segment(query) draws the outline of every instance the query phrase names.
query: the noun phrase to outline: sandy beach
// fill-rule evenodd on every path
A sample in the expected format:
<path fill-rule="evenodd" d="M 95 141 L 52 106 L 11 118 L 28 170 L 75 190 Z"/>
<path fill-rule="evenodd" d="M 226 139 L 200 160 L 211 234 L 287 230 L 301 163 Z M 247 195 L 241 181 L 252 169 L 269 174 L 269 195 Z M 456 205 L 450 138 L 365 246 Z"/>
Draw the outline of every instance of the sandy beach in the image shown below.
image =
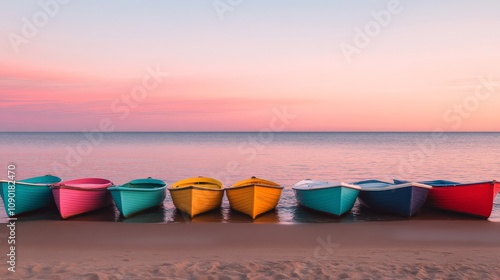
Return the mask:
<path fill-rule="evenodd" d="M 16 273 L 8 272 L 6 263 L 7 245 L 7 227 L 3 225 L 0 232 L 2 238 L 1 247 L 3 268 L 0 274 L 1 279 L 230 279 L 282 279 L 286 278 L 317 279 L 490 279 L 500 279 L 500 224 L 483 221 L 407 221 L 324 224 L 284 224 L 212 223 L 135 224 L 99 222 L 38 221 L 34 222 L 18 222 L 16 230 L 17 250 Z"/>

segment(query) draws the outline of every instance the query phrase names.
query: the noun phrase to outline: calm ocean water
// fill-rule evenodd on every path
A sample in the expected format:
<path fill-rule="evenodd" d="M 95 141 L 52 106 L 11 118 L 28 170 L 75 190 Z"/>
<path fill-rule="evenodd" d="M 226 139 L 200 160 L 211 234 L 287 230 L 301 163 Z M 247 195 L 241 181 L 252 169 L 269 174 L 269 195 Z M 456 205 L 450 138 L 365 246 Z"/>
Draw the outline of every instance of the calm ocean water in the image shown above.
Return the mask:
<path fill-rule="evenodd" d="M 57 175 L 67 180 L 82 177 L 100 177 L 109 179 L 118 185 L 134 179 L 149 176 L 163 180 L 170 184 L 183 178 L 195 176 L 209 176 L 219 179 L 226 185 L 253 176 L 265 178 L 286 186 L 277 210 L 259 217 L 255 222 L 273 223 L 328 222 L 350 222 L 374 220 L 394 220 L 400 218 L 371 213 L 356 204 L 351 213 L 340 219 L 333 218 L 297 207 L 291 185 L 304 178 L 349 182 L 367 179 L 377 179 L 389 181 L 394 178 L 414 180 L 444 179 L 463 182 L 500 179 L 500 133 L 448 133 L 444 134 L 422 133 L 278 133 L 270 134 L 248 133 L 112 133 L 108 134 L 60 133 L 0 133 L 1 178 L 6 179 L 8 164 L 16 164 L 17 179 L 48 174 Z M 113 207 L 73 218 L 73 220 L 94 220 L 128 222 L 182 222 L 191 220 L 174 208 L 168 194 L 164 206 L 123 221 Z M 252 222 L 245 216 L 230 210 L 225 198 L 221 210 L 195 217 L 192 222 Z M 466 217 L 425 209 L 413 219 L 470 219 Z M 38 212 L 19 219 L 25 220 L 60 219 L 54 210 Z M 496 197 L 491 221 L 500 221 L 500 197 Z M 0 222 L 6 222 L 6 215 L 2 205 L 0 209 Z"/>

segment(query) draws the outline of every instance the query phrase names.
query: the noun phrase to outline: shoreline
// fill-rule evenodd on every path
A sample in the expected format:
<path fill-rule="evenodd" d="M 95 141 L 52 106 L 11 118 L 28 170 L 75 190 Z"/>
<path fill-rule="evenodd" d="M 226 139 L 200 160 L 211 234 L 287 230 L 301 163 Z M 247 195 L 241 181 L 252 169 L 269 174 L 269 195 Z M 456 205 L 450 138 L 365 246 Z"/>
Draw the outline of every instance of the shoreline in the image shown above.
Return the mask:
<path fill-rule="evenodd" d="M 272 279 L 281 277 L 308 278 L 313 277 L 358 279 L 380 277 L 415 278 L 439 277 L 480 278 L 491 279 L 500 278 L 500 224 L 486 221 L 420 221 L 416 220 L 354 223 L 296 224 L 200 223 L 141 224 L 64 221 L 22 221 L 17 223 L 17 249 L 18 261 L 15 273 L 9 272 L 6 265 L 7 242 L 0 242 L 3 264 L 0 274 L 1 279 L 34 278 L 66 279 L 71 278 L 98 279 L 115 279 L 143 277 L 152 278 L 216 279 L 222 277 Z M 7 227 L 2 224 L 0 232 L 3 241 L 7 233 Z"/>

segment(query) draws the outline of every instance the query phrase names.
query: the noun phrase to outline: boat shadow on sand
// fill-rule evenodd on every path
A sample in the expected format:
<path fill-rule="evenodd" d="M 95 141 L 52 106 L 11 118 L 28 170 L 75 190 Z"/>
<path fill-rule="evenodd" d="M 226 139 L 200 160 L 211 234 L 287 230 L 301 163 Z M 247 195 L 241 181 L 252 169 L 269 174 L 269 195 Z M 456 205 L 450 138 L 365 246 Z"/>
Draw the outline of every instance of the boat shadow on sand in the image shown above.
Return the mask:
<path fill-rule="evenodd" d="M 477 220 L 477 217 L 439 210 L 427 207 L 423 207 L 418 214 L 410 218 L 400 217 L 395 215 L 376 213 L 360 203 L 356 203 L 351 211 L 340 217 L 327 214 L 296 205 L 292 205 L 289 207 L 294 209 L 276 209 L 263 214 L 259 216 L 254 220 L 249 216 L 231 209 L 226 205 L 208 212 L 198 215 L 192 218 L 187 214 L 174 208 L 163 205 L 140 212 L 128 218 L 122 217 L 116 207 L 112 205 L 90 212 L 82 214 L 66 219 L 70 221 L 99 221 L 133 223 L 188 223 L 192 222 L 197 223 L 279 223 L 283 222 L 296 223 L 347 223 L 365 221 L 387 221 L 410 220 Z M 52 206 L 22 214 L 15 216 L 20 221 L 41 221 L 45 220 L 58 221 L 63 220 L 59 214 L 56 206 Z M 2 219 L 7 220 L 6 214 L 3 214 Z"/>
<path fill-rule="evenodd" d="M 114 222 L 118 220 L 119 216 L 116 209 L 113 205 L 108 205 L 106 207 L 65 219 L 61 217 L 56 206 L 52 206 L 25 213 L 18 215 L 16 215 L 17 221 L 38 221 L 47 220 L 56 221 L 60 220 L 77 221 L 109 221 Z"/>
<path fill-rule="evenodd" d="M 117 221 L 119 222 L 128 223 L 160 223 L 167 222 L 165 219 L 166 215 L 165 213 L 167 210 L 162 206 L 157 206 L 137 213 L 125 219 L 122 215 Z"/>
<path fill-rule="evenodd" d="M 275 209 L 262 214 L 261 214 L 254 219 L 251 217 L 243 213 L 236 211 L 232 209 L 225 209 L 225 213 L 224 214 L 226 222 L 235 223 L 280 223 L 279 211 Z"/>
<path fill-rule="evenodd" d="M 56 206 L 55 205 L 47 207 L 28 212 L 19 215 L 13 216 L 18 219 L 16 220 L 19 221 L 29 221 L 50 220 L 60 220 L 61 218 L 58 211 Z M 6 219 L 8 218 L 6 217 L 1 217 Z"/>
<path fill-rule="evenodd" d="M 202 222 L 200 223 L 209 222 L 222 222 L 224 221 L 222 212 L 222 208 L 216 208 L 216 209 L 203 213 L 197 215 L 192 218 L 186 213 L 177 209 L 173 209 L 172 211 L 168 211 L 166 218 L 165 216 L 166 221 L 171 222 L 179 223 L 186 222 L 186 223 L 193 222 Z"/>
<path fill-rule="evenodd" d="M 411 220 L 478 220 L 478 218 L 473 216 L 466 215 L 457 213 L 445 211 L 424 206 L 418 213 L 411 217 L 406 217 L 389 214 L 375 212 L 361 203 L 356 203 L 352 210 L 354 216 L 356 221 L 388 221 Z"/>
<path fill-rule="evenodd" d="M 293 215 L 292 219 L 294 223 L 341 223 L 352 222 L 356 221 L 354 213 L 350 211 L 340 216 L 315 210 L 301 205 L 296 205 L 294 210 L 292 211 L 292 215 Z"/>

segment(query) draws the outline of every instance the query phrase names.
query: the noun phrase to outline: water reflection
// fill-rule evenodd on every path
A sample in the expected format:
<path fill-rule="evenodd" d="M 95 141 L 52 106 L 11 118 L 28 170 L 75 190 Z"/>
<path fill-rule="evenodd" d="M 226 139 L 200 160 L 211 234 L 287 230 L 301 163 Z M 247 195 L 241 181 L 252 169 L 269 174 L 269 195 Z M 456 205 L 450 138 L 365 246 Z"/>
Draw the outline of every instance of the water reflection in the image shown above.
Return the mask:
<path fill-rule="evenodd" d="M 198 215 L 192 218 L 187 214 L 173 207 L 173 204 L 168 206 L 163 205 L 140 212 L 128 218 L 123 217 L 115 206 L 111 205 L 101 209 L 86 213 L 66 219 L 73 221 L 99 221 L 133 223 L 250 223 L 345 223 L 369 221 L 387 221 L 412 220 L 475 220 L 475 217 L 425 207 L 416 215 L 410 218 L 374 212 L 368 208 L 357 202 L 351 211 L 340 217 L 327 214 L 306 208 L 291 202 L 292 198 L 284 196 L 282 199 L 278 208 L 258 216 L 254 221 L 250 216 L 231 209 L 226 202 L 220 208 L 204 213 Z M 17 217 L 19 221 L 62 220 L 56 207 L 51 207 L 22 214 Z M 498 214 L 500 205 L 496 202 L 494 208 L 496 209 L 488 220 L 495 222 L 500 222 L 500 217 Z M 7 217 L 4 210 L 0 209 L 1 216 L 0 219 L 7 223 Z"/>
<path fill-rule="evenodd" d="M 428 220 L 475 220 L 475 217 L 424 207 L 418 214 L 410 218 L 402 217 L 374 212 L 368 208 L 357 202 L 351 211 L 340 217 L 323 213 L 300 206 L 290 197 L 285 195 L 281 201 L 277 209 L 270 211 L 259 216 L 254 220 L 250 216 L 231 209 L 227 203 L 223 203 L 222 207 L 205 213 L 200 214 L 192 218 L 187 214 L 177 209 L 168 203 L 136 214 L 128 218 L 121 216 L 117 208 L 113 205 L 66 219 L 73 221 L 99 221 L 133 223 L 250 223 L 345 223 L 369 221 Z M 19 221 L 62 220 L 56 207 L 51 207 L 22 214 L 17 217 Z M 494 203 L 495 210 L 489 220 L 495 222 L 500 222 L 500 216 L 498 215 L 500 204 Z M 1 213 L 0 222 L 7 222 L 7 217 L 4 210 L 0 209 Z"/>
<path fill-rule="evenodd" d="M 124 217 L 120 215 L 119 219 L 116 221 L 127 223 L 161 223 L 165 221 L 165 210 L 162 206 L 158 206 L 135 214 L 127 218 L 124 218 Z"/>
<path fill-rule="evenodd" d="M 51 207 L 48 207 L 24 213 L 17 216 L 18 221 L 29 221 L 50 220 L 57 220 L 61 219 L 61 218 L 56 206 L 55 205 Z M 2 212 L 1 218 L 2 222 L 4 222 L 3 220 L 7 221 L 7 215 L 4 210 L 2 205 Z"/>
<path fill-rule="evenodd" d="M 250 217 L 250 216 L 234 210 L 230 209 L 226 209 L 226 213 L 225 218 L 227 222 L 236 223 L 280 223 L 279 215 L 277 210 L 273 210 L 262 214 L 258 216 L 255 220 Z"/>
<path fill-rule="evenodd" d="M 114 222 L 118 221 L 119 217 L 119 213 L 114 205 L 113 206 L 112 204 L 108 206 L 94 211 L 85 213 L 66 219 L 66 220 L 77 221 L 99 221 Z M 58 218 L 61 219 L 63 218 Z"/>

